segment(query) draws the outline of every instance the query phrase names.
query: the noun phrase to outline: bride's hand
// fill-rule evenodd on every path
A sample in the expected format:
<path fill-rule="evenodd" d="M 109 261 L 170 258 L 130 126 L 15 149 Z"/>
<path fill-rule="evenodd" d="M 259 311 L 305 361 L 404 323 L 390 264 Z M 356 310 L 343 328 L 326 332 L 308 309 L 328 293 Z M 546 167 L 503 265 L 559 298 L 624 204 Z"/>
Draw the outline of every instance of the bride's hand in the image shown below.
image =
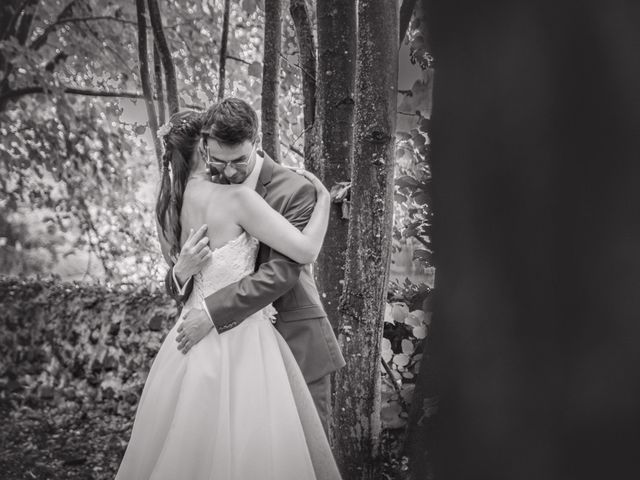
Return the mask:
<path fill-rule="evenodd" d="M 318 198 L 326 197 L 328 199 L 330 195 L 328 190 L 323 184 L 315 175 L 308 171 L 301 169 L 297 169 L 295 172 L 306 178 L 312 183 L 316 190 Z"/>

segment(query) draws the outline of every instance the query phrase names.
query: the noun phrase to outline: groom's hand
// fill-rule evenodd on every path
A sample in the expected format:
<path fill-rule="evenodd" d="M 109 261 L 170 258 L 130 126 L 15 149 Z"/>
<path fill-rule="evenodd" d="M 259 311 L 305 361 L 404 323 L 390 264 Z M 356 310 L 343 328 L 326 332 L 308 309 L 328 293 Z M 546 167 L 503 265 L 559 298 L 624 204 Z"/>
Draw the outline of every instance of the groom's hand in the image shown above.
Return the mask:
<path fill-rule="evenodd" d="M 209 239 L 205 236 L 207 229 L 207 224 L 203 225 L 194 233 L 193 229 L 190 230 L 190 233 L 182 248 L 174 266 L 174 273 L 180 283 L 180 287 L 186 283 L 191 277 L 200 271 L 204 263 L 210 255 L 211 251 L 208 246 Z"/>
<path fill-rule="evenodd" d="M 200 309 L 193 309 L 188 312 L 186 317 L 177 329 L 178 333 L 176 340 L 178 343 L 178 350 L 185 354 L 196 344 L 209 333 L 213 326 L 213 324 L 206 313 Z"/>

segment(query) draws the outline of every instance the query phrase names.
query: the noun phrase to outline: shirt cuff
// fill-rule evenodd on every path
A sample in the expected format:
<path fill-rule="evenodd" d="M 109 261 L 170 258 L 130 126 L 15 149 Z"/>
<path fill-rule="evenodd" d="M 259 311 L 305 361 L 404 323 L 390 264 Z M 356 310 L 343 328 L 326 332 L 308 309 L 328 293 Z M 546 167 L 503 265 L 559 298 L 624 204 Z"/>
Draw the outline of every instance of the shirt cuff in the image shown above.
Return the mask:
<path fill-rule="evenodd" d="M 205 300 L 203 300 L 202 303 L 203 309 L 211 322 L 213 326 L 213 329 L 217 331 L 217 329 L 209 311 Z"/>
<path fill-rule="evenodd" d="M 179 282 L 175 274 L 175 268 L 172 268 L 172 273 L 173 281 L 177 291 L 180 296 L 184 296 L 186 289 L 188 284 L 191 279 L 191 277 L 186 281 L 182 287 L 181 287 Z"/>

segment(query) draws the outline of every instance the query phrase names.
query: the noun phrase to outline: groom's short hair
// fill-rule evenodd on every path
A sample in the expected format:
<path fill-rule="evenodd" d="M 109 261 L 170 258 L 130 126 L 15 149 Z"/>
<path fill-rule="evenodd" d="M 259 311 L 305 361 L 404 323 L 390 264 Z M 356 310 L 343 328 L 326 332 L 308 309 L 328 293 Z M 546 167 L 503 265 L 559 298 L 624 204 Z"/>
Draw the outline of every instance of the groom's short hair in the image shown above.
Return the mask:
<path fill-rule="evenodd" d="M 253 143 L 256 139 L 258 134 L 258 118 L 254 109 L 246 102 L 238 98 L 231 97 L 223 100 L 215 104 L 205 112 L 202 130 L 203 137 L 208 137 L 213 139 L 224 145 L 236 145 L 248 140 Z"/>

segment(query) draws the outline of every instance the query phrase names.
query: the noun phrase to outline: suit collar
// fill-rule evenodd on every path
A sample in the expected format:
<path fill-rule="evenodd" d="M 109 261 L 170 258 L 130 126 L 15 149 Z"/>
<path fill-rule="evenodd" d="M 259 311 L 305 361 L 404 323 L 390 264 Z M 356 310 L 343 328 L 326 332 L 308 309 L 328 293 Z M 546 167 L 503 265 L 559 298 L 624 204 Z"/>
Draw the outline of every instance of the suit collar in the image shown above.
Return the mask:
<path fill-rule="evenodd" d="M 256 186 L 256 190 L 263 198 L 266 193 L 266 186 L 271 182 L 275 165 L 275 161 L 265 152 L 262 166 L 259 178 Z"/>

